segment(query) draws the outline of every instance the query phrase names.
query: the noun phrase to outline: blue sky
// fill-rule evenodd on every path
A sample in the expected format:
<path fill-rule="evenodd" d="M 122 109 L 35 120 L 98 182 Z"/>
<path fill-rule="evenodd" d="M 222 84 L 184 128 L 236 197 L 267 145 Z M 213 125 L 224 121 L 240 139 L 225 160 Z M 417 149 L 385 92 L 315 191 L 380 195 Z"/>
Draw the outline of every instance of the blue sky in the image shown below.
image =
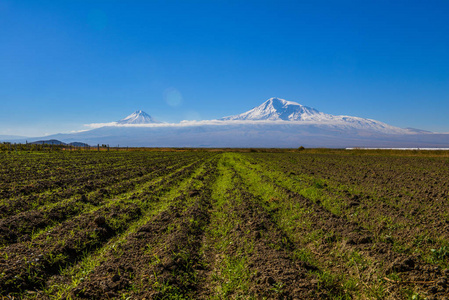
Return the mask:
<path fill-rule="evenodd" d="M 83 124 L 115 121 L 140 108 L 161 121 L 176 122 L 186 119 L 211 119 L 244 112 L 273 96 L 297 102 L 330 114 L 344 114 L 375 119 L 400 127 L 411 127 L 449 133 L 449 1 L 382 1 L 262 1 L 156 1 L 40 1 L 0 0 L 0 134 L 35 136 L 84 129 Z"/>

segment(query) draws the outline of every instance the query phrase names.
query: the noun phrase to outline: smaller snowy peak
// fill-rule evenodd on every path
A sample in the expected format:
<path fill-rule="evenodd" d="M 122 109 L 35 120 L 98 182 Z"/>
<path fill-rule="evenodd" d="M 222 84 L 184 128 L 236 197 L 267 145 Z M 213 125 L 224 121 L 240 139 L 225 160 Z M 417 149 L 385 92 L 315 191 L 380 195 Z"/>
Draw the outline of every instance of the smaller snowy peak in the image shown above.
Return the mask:
<path fill-rule="evenodd" d="M 310 107 L 304 106 L 299 103 L 278 98 L 270 98 L 260 105 L 242 114 L 222 118 L 222 120 L 269 120 L 274 121 L 278 120 L 293 121 L 318 120 L 326 119 L 330 116 Z"/>
<path fill-rule="evenodd" d="M 157 123 L 161 123 L 150 116 L 150 115 L 141 110 L 137 111 L 123 119 L 120 120 L 115 123 L 119 124 L 144 124 Z"/>

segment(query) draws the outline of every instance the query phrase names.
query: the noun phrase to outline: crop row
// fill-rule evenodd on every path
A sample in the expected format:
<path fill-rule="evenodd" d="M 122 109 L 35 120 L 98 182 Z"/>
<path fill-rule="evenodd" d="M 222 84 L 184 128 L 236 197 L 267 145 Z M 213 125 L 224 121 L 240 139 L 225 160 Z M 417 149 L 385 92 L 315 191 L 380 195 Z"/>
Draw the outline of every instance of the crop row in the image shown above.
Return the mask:
<path fill-rule="evenodd" d="M 109 184 L 145 174 L 152 171 L 158 171 L 164 168 L 164 165 L 170 165 L 177 161 L 178 158 L 169 156 L 163 157 L 155 157 L 149 156 L 146 161 L 136 160 L 138 161 L 121 161 L 104 166 L 100 166 L 94 165 L 89 167 L 85 166 L 76 172 L 65 174 L 49 174 L 45 180 L 31 182 L 27 182 L 21 187 L 10 187 L 11 191 L 6 188 L 2 189 L 2 200 L 0 203 L 0 210 L 4 215 L 9 213 L 18 207 L 28 207 L 31 205 L 37 206 L 49 202 L 55 202 L 62 198 L 66 198 L 72 195 L 85 193 L 105 186 Z M 79 161 L 75 159 L 71 162 L 76 165 Z M 27 205 L 17 205 L 17 203 L 24 203 Z M 182 159 L 189 159 L 189 156 Z M 57 170 L 64 169 L 57 167 Z M 27 208 L 20 208 L 23 210 Z"/>
<path fill-rule="evenodd" d="M 0 250 L 0 288 L 2 296 L 37 299 L 336 299 L 441 299 L 449 293 L 448 249 L 445 210 L 448 204 L 445 189 L 448 185 L 447 179 L 436 179 L 446 174 L 446 157 L 437 158 L 309 153 L 288 153 L 188 152 L 155 155 L 147 162 L 152 165 L 145 172 L 88 192 L 55 202 L 50 202 L 6 218 L 12 238 L 4 240 L 4 246 Z M 39 216 L 43 225 L 35 226 L 31 219 Z M 147 154 L 135 152 L 130 157 Z M 431 194 L 421 191 L 427 188 Z"/>
<path fill-rule="evenodd" d="M 127 180 L 123 180 L 118 182 L 112 182 L 109 186 L 86 193 L 79 197 L 75 196 L 53 204 L 42 206 L 37 209 L 20 213 L 4 218 L 0 220 L 0 231 L 1 235 L 0 244 L 6 244 L 17 241 L 19 239 L 23 241 L 29 239 L 31 234 L 40 229 L 70 218 L 90 209 L 101 206 L 110 201 L 115 201 L 118 195 L 124 194 L 128 194 L 134 189 L 139 188 L 157 178 L 165 176 L 170 173 L 175 174 L 174 171 L 180 165 L 182 170 L 185 165 L 191 161 L 187 160 L 167 167 L 162 165 L 159 170 Z"/>
<path fill-rule="evenodd" d="M 431 295 L 439 291 L 444 294 L 446 287 L 444 283 L 448 274 L 441 271 L 448 268 L 448 254 L 445 250 L 448 244 L 447 228 L 443 219 L 432 223 L 433 217 L 423 223 L 421 218 L 415 218 L 406 216 L 403 209 L 399 210 L 385 202 L 389 197 L 382 197 L 356 185 L 350 185 L 344 180 L 347 176 L 342 173 L 339 177 L 338 172 L 321 173 L 323 166 L 314 171 L 310 170 L 308 174 L 301 173 L 297 170 L 304 168 L 299 162 L 292 163 L 284 157 L 281 165 L 279 156 L 263 155 L 257 158 L 251 157 L 252 164 L 247 162 L 247 166 L 258 170 L 259 174 L 256 178 L 261 178 L 274 183 L 280 190 L 293 193 L 309 199 L 311 203 L 320 207 L 331 214 L 324 219 L 338 218 L 346 231 L 341 234 L 344 247 L 356 245 L 357 255 L 363 258 L 371 256 L 371 264 L 366 265 L 367 277 L 374 285 L 371 289 L 376 295 L 380 291 L 390 291 L 396 288 L 395 292 L 399 295 L 418 293 L 422 292 Z M 339 241 L 338 236 L 334 237 L 332 226 L 324 231 L 330 235 L 329 239 Z M 351 157 L 342 156 L 340 164 L 350 164 Z M 382 284 L 374 284 L 377 280 L 386 278 L 392 279 Z M 387 287 L 390 283 L 400 281 L 404 283 Z M 327 156 L 320 156 L 311 158 L 325 160 Z M 437 213 L 438 207 L 434 207 L 428 210 Z M 300 161 L 302 156 L 298 155 L 294 159 Z M 317 178 L 316 173 L 326 174 Z M 422 202 L 421 207 L 422 211 L 426 204 Z M 357 269 L 357 277 L 362 273 Z M 399 159 L 394 157 L 390 163 Z M 375 161 L 376 157 L 367 157 Z M 313 216 L 320 215 L 314 211 Z M 385 167 L 388 171 L 392 166 Z M 312 240 L 317 239 L 313 235 Z M 375 277 L 373 270 L 377 272 Z M 426 172 L 433 170 L 429 168 Z M 285 205 L 284 199 L 281 203 Z"/>
<path fill-rule="evenodd" d="M 11 245 L 1 249 L 0 254 L 4 259 L 0 262 L 3 270 L 0 276 L 0 283 L 4 292 L 20 293 L 22 290 L 42 286 L 48 276 L 57 272 L 76 261 L 82 256 L 104 244 L 107 240 L 125 230 L 129 227 L 130 222 L 137 220 L 157 202 L 159 195 L 165 193 L 173 185 L 187 177 L 198 167 L 201 161 L 197 161 L 166 175 L 147 182 L 134 191 L 133 190 L 96 208 L 91 209 L 52 228 L 35 236 L 31 240 Z"/>

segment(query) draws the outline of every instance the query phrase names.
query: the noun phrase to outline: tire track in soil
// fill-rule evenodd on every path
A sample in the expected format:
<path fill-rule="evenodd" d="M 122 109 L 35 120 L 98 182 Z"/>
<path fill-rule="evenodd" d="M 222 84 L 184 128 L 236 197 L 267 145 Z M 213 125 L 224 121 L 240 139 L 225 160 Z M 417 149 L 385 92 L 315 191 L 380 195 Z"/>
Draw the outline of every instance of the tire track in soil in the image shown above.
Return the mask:
<path fill-rule="evenodd" d="M 0 269 L 4 275 L 0 277 L 1 294 L 18 293 L 24 290 L 40 289 L 48 276 L 58 273 L 63 268 L 78 260 L 87 251 L 93 251 L 118 233 L 122 232 L 128 227 L 130 222 L 139 218 L 142 213 L 141 208 L 132 202 L 133 196 L 131 196 L 129 201 L 101 208 L 92 212 L 61 223 L 58 228 L 48 231 L 32 241 L 14 244 L 0 250 L 0 255 L 8 259 L 0 259 Z M 169 175 L 185 175 L 191 174 L 200 161 L 190 165 Z M 163 178 L 159 183 L 158 191 L 164 189 L 165 185 L 170 184 L 174 181 Z M 146 200 L 148 192 L 142 192 L 141 194 Z M 114 222 L 115 229 L 107 224 Z"/>
<path fill-rule="evenodd" d="M 278 184 L 259 171 L 251 167 L 246 166 L 244 167 L 254 171 L 268 184 L 272 185 L 286 194 L 289 199 L 305 208 L 313 209 L 313 212 L 308 215 L 314 229 L 320 229 L 324 232 L 333 233 L 333 236 L 326 236 L 326 242 L 321 244 L 319 251 L 315 255 L 318 260 L 324 262 L 328 260 L 327 255 L 332 252 L 338 239 L 343 240 L 343 246 L 341 250 L 348 252 L 355 250 L 360 251 L 378 264 L 377 269 L 381 264 L 384 274 L 382 277 L 393 273 L 398 274 L 402 283 L 392 280 L 387 280 L 388 284 L 391 284 L 389 291 L 392 297 L 402 297 L 405 290 L 408 288 L 431 297 L 439 297 L 448 293 L 449 291 L 447 284 L 448 274 L 447 270 L 442 270 L 437 266 L 426 263 L 421 260 L 419 255 L 409 255 L 395 252 L 391 244 L 383 242 L 374 242 L 373 233 L 355 222 L 348 221 L 343 217 L 334 214 L 321 205 L 319 201 L 317 203 L 289 189 Z M 338 268 L 332 271 L 341 272 Z M 367 274 L 367 278 L 371 278 L 371 274 Z M 360 273 L 358 269 L 356 273 Z"/>
<path fill-rule="evenodd" d="M 116 298 L 123 294 L 136 299 L 168 299 L 172 296 L 182 298 L 192 293 L 196 288 L 196 273 L 202 268 L 198 251 L 201 245 L 204 226 L 209 222 L 210 199 L 210 190 L 207 183 L 215 176 L 213 170 L 209 169 L 206 174 L 197 177 L 206 184 L 201 190 L 192 190 L 178 197 L 175 204 L 166 209 L 126 238 L 125 242 L 112 252 L 106 254 L 107 259 L 89 275 L 88 279 L 73 289 L 72 294 L 77 297 L 91 299 L 102 299 L 105 295 L 110 298 Z"/>
<path fill-rule="evenodd" d="M 243 190 L 239 186 L 242 200 L 241 204 L 235 207 L 236 213 L 242 221 L 241 228 L 236 227 L 236 235 L 239 239 L 250 238 L 254 238 L 254 250 L 253 255 L 249 255 L 249 268 L 256 270 L 252 278 L 257 284 L 251 289 L 257 297 L 297 299 L 318 299 L 326 297 L 324 293 L 318 291 L 317 280 L 308 275 L 309 271 L 318 271 L 317 267 L 301 261 L 293 261 L 291 252 L 295 247 L 281 229 L 278 228 L 264 208 L 254 202 L 257 198 L 253 195 Z"/>
<path fill-rule="evenodd" d="M 249 290 L 250 298 L 261 299 L 319 299 L 326 298 L 325 293 L 319 291 L 317 285 L 318 281 L 308 271 L 317 270 L 316 267 L 304 262 L 292 259 L 291 251 L 293 250 L 293 245 L 285 234 L 278 228 L 264 208 L 257 204 L 257 198 L 242 187 L 242 181 L 236 182 L 239 177 L 233 169 L 233 176 L 234 188 L 229 192 L 227 202 L 223 207 L 225 215 L 237 217 L 234 226 L 227 234 L 233 244 L 225 249 L 225 253 L 219 252 L 212 246 L 207 247 L 203 256 L 208 266 L 202 274 L 198 299 L 222 298 L 216 294 L 218 287 L 211 283 L 214 276 L 221 276 L 219 266 L 223 264 L 222 256 L 238 257 L 246 254 L 246 261 L 250 276 Z M 203 243 L 213 245 L 217 242 L 212 237 L 208 237 Z M 223 296 L 233 298 L 242 296 L 237 294 Z"/>

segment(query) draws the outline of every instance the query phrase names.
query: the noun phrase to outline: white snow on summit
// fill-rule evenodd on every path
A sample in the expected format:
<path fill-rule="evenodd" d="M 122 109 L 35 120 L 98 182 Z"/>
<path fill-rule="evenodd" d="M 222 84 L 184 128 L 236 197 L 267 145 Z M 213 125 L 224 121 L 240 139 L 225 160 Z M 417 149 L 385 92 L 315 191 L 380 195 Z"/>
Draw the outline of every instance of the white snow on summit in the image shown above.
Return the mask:
<path fill-rule="evenodd" d="M 357 117 L 327 114 L 310 107 L 304 106 L 298 103 L 277 98 L 272 98 L 249 111 L 238 115 L 212 120 L 190 121 L 183 121 L 176 123 L 158 123 L 143 111 L 138 111 L 124 119 L 117 122 L 86 124 L 93 129 L 71 134 L 48 136 L 44 139 L 55 139 L 67 141 L 81 141 L 91 144 L 116 144 L 140 147 L 234 147 L 294 148 L 302 145 L 306 147 L 332 147 L 341 148 L 366 147 L 377 148 L 392 147 L 447 148 L 449 144 L 449 134 L 435 134 L 414 129 L 402 129 L 375 120 Z"/>
<path fill-rule="evenodd" d="M 342 129 L 355 129 L 382 132 L 382 133 L 405 134 L 412 133 L 410 130 L 392 126 L 382 122 L 370 119 L 341 115 L 333 115 L 324 113 L 310 107 L 304 106 L 299 103 L 278 98 L 271 98 L 260 105 L 244 113 L 237 115 L 222 118 L 221 121 L 286 121 L 299 124 L 320 125 L 324 125 Z"/>
<path fill-rule="evenodd" d="M 156 120 L 142 110 L 137 111 L 123 119 L 120 120 L 115 123 L 119 124 L 145 124 L 156 123 L 160 123 L 160 122 Z"/>
<path fill-rule="evenodd" d="M 342 115 L 333 115 L 321 112 L 316 109 L 299 104 L 299 103 L 278 98 L 270 98 L 258 106 L 244 113 L 213 120 L 191 121 L 182 121 L 178 123 L 162 123 L 154 119 L 143 111 L 139 110 L 125 118 L 116 122 L 87 124 L 86 126 L 93 128 L 110 127 L 126 127 L 171 128 L 181 127 L 200 128 L 199 126 L 224 126 L 228 125 L 237 128 L 239 125 L 242 129 L 246 126 L 271 126 L 285 129 L 285 126 L 292 126 L 303 132 L 309 130 L 311 135 L 317 127 L 320 130 L 326 130 L 335 134 L 352 134 L 364 136 L 368 136 L 374 134 L 414 134 L 421 133 L 416 130 L 399 128 L 379 121 L 358 117 Z"/>
<path fill-rule="evenodd" d="M 221 120 L 272 120 L 270 121 L 281 120 L 288 121 L 325 120 L 332 116 L 318 111 L 318 110 L 290 101 L 278 98 L 271 98 L 260 105 L 247 112 L 237 115 L 222 118 Z"/>

